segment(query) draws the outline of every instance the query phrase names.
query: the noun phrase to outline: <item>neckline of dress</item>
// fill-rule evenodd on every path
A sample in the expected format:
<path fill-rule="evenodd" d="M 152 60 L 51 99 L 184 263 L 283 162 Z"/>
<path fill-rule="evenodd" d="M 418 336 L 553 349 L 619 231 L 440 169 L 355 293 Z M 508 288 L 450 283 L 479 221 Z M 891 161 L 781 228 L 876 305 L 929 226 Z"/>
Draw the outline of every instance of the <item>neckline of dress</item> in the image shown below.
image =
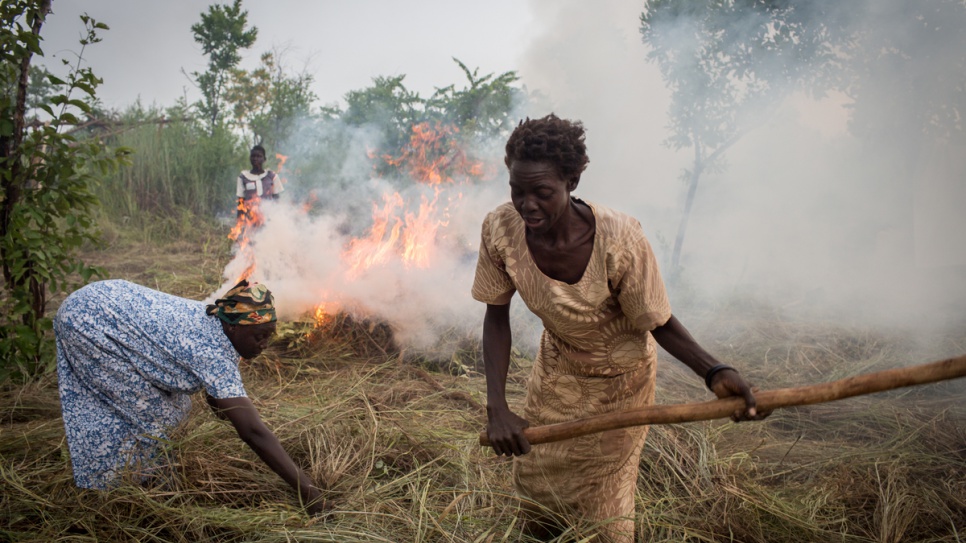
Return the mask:
<path fill-rule="evenodd" d="M 248 179 L 253 181 L 257 181 L 262 179 L 267 176 L 270 172 L 270 170 L 265 170 L 260 174 L 253 174 L 247 170 L 242 170 L 242 175 Z"/>
<path fill-rule="evenodd" d="M 533 257 L 526 239 L 526 227 L 521 216 L 514 209 L 514 213 L 519 221 L 523 232 L 523 237 L 522 241 L 525 248 L 525 254 L 534 267 L 546 279 L 564 285 L 572 287 L 579 285 L 587 275 L 587 271 L 593 262 L 598 251 L 599 239 L 599 227 L 598 215 L 595 206 L 591 203 L 576 197 L 571 196 L 573 201 L 587 205 L 593 215 L 595 228 L 593 245 L 591 253 L 587 263 L 579 279 L 573 283 L 569 283 L 549 276 L 542 270 Z"/>

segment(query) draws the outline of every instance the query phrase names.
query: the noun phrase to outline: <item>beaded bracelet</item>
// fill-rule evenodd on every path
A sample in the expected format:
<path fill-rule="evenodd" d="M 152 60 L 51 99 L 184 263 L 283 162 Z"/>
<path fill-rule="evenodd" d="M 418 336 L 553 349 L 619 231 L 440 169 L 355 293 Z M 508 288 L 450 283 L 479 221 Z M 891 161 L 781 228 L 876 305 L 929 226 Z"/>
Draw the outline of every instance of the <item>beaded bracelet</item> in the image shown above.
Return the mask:
<path fill-rule="evenodd" d="M 712 389 L 712 380 L 714 376 L 719 372 L 724 370 L 728 370 L 737 371 L 732 367 L 723 364 L 716 365 L 709 369 L 705 376 L 706 387 L 710 390 Z"/>

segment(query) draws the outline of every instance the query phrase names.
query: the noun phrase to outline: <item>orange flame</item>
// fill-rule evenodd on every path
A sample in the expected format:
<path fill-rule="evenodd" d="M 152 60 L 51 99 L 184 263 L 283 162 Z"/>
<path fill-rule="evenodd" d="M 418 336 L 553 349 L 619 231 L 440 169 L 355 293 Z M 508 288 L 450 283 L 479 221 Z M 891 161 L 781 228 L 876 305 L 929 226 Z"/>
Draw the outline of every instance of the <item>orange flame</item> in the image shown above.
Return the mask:
<path fill-rule="evenodd" d="M 301 205 L 301 211 L 304 213 L 309 213 L 318 201 L 319 199 L 318 195 L 315 190 L 310 190 L 305 200 Z"/>
<path fill-rule="evenodd" d="M 372 224 L 364 235 L 350 240 L 341 254 L 347 279 L 356 279 L 374 266 L 384 265 L 395 259 L 407 267 L 428 268 L 432 263 L 443 230 L 449 223 L 449 203 L 461 200 L 462 196 L 457 187 L 461 183 L 471 179 L 478 179 L 486 175 L 483 162 L 469 159 L 461 147 L 458 127 L 424 122 L 413 126 L 409 141 L 397 156 L 369 151 L 370 158 L 381 162 L 418 183 L 432 187 L 432 195 L 421 194 L 418 206 L 411 210 L 410 203 L 398 192 L 388 192 L 382 195 L 382 205 L 373 203 Z M 314 314 L 317 328 L 330 321 L 339 309 L 331 301 L 317 304 Z M 278 154 L 280 172 L 287 157 Z M 302 206 L 307 212 L 311 206 L 311 201 Z M 328 295 L 321 299 L 332 299 Z"/>
<path fill-rule="evenodd" d="M 251 245 L 251 237 L 256 229 L 264 223 L 264 216 L 259 208 L 260 200 L 257 196 L 247 200 L 238 198 L 236 224 L 231 230 L 228 237 L 237 244 L 238 250 L 246 260 L 248 264 L 240 276 L 236 279 L 236 283 L 249 278 L 254 273 L 256 266 L 254 251 Z"/>
<path fill-rule="evenodd" d="M 430 264 L 431 254 L 439 227 L 448 224 L 436 217 L 436 205 L 439 198 L 439 188 L 435 186 L 433 199 L 430 203 L 424 195 L 422 198 L 417 215 L 407 212 L 403 237 L 403 257 L 404 261 L 412 264 L 419 268 L 427 268 Z"/>
<path fill-rule="evenodd" d="M 389 165 L 399 167 L 413 179 L 420 182 L 432 185 L 454 182 L 449 174 L 454 174 L 476 178 L 483 174 L 483 162 L 469 160 L 462 149 L 457 137 L 459 130 L 456 126 L 442 125 L 437 121 L 432 129 L 427 121 L 413 126 L 409 142 L 398 157 L 383 154 L 382 159 Z"/>
<path fill-rule="evenodd" d="M 393 217 L 394 209 L 403 205 L 403 198 L 397 193 L 383 195 L 384 203 L 381 209 L 377 206 L 373 205 L 373 224 L 367 237 L 352 239 L 343 253 L 343 259 L 350 265 L 346 273 L 349 278 L 356 278 L 365 270 L 377 264 L 385 263 L 391 255 L 395 244 L 399 237 L 402 224 L 398 217 Z"/>
<path fill-rule="evenodd" d="M 317 305 L 314 311 L 315 328 L 317 329 L 322 328 L 331 323 L 341 308 L 340 304 L 333 302 L 324 302 Z M 328 294 L 323 292 L 320 297 L 324 299 L 328 297 Z"/>
<path fill-rule="evenodd" d="M 276 171 L 276 182 L 283 186 L 287 185 L 288 181 L 282 174 L 286 172 L 285 168 L 285 164 L 289 157 L 280 153 L 276 153 L 275 157 L 278 161 L 278 167 Z"/>

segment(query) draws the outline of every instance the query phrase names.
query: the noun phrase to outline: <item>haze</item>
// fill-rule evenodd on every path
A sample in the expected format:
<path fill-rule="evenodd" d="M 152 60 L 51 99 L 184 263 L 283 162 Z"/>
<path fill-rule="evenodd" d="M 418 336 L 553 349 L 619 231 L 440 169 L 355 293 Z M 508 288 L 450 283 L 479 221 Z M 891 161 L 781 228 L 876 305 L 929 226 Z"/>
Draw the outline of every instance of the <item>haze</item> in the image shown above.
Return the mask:
<path fill-rule="evenodd" d="M 917 166 L 903 178 L 888 169 L 882 149 L 849 133 L 850 98 L 835 93 L 817 100 L 793 93 L 728 152 L 725 168 L 704 178 L 695 203 L 682 260 L 687 284 L 679 290 L 704 301 L 744 297 L 794 311 L 798 308 L 845 320 L 898 325 L 963 319 L 966 299 L 966 151 L 961 144 L 928 145 L 914 132 L 899 144 L 917 150 Z M 679 179 L 691 156 L 665 148 L 669 96 L 656 66 L 648 63 L 639 32 L 640 1 L 609 1 L 439 2 L 245 2 L 250 22 L 259 28 L 259 39 L 243 61 L 249 68 L 266 49 L 285 48 L 288 65 L 316 74 L 316 92 L 322 103 L 337 103 L 346 92 L 368 86 L 373 77 L 406 74 L 407 86 L 428 96 L 432 89 L 464 81 L 452 56 L 486 74 L 515 70 L 529 91 L 539 91 L 546 99 L 518 116 L 541 116 L 551 111 L 585 122 L 591 162 L 576 195 L 638 216 L 659 255 L 666 260 L 680 218 L 684 185 Z M 44 29 L 45 51 L 67 59 L 80 27 L 75 15 L 82 9 L 112 27 L 84 56 L 105 82 L 99 94 L 106 106 L 120 109 L 136 100 L 168 106 L 182 95 L 193 101 L 198 95 L 183 72 L 203 70 L 204 60 L 189 31 L 205 6 L 196 2 L 54 1 L 55 15 Z M 409 277 L 399 270 L 382 272 L 367 285 L 386 284 L 385 272 L 408 285 L 408 303 L 401 303 L 399 290 L 372 295 L 366 302 L 401 322 L 414 322 L 413 307 L 440 307 L 443 315 L 467 315 L 471 326 L 482 317 L 482 307 L 468 298 L 474 263 L 452 255 L 442 259 L 446 269 Z M 337 257 L 340 240 L 331 238 L 331 218 L 323 218 L 308 226 L 280 220 L 262 234 L 280 240 L 263 258 L 276 287 L 293 301 L 304 292 L 333 287 L 284 274 L 322 264 L 280 262 L 284 258 L 304 258 L 298 247 L 319 247 L 322 254 Z M 453 224 L 457 234 L 476 243 L 483 212 L 507 197 L 503 183 L 481 189 Z M 895 221 L 881 189 L 892 182 L 908 182 L 910 223 Z M 957 56 L 926 43 L 920 51 L 923 72 L 962 71 Z M 866 114 L 890 116 L 905 97 L 866 104 Z M 374 290 L 364 284 L 346 288 L 362 298 Z M 905 74 L 881 74 L 883 89 Z M 892 5 L 855 2 L 855 10 Z"/>

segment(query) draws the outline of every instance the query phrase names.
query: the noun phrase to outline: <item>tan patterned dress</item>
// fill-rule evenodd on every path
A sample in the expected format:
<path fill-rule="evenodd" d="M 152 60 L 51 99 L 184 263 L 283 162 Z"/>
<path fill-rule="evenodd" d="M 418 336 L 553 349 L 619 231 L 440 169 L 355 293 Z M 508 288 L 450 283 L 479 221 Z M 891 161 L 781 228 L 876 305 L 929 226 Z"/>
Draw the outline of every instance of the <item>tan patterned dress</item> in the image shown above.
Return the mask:
<path fill-rule="evenodd" d="M 653 404 L 655 386 L 656 350 L 649 331 L 663 324 L 672 316 L 666 293 L 653 252 L 636 219 L 604 207 L 588 204 L 596 217 L 596 231 L 591 257 L 582 278 L 573 285 L 549 278 L 539 270 L 526 245 L 525 224 L 509 202 L 490 212 L 483 223 L 480 253 L 472 294 L 475 299 L 489 304 L 506 305 L 517 291 L 530 310 L 545 324 L 540 345 L 528 383 L 524 416 L 534 427 Z M 617 539 L 633 540 L 634 497 L 639 458 L 647 431 L 646 426 L 586 436 L 561 442 L 534 446 L 529 454 L 514 458 L 514 484 L 520 495 L 562 514 L 577 514 L 579 518 L 592 522 L 623 517 L 620 521 L 609 523 L 606 530 Z"/>

